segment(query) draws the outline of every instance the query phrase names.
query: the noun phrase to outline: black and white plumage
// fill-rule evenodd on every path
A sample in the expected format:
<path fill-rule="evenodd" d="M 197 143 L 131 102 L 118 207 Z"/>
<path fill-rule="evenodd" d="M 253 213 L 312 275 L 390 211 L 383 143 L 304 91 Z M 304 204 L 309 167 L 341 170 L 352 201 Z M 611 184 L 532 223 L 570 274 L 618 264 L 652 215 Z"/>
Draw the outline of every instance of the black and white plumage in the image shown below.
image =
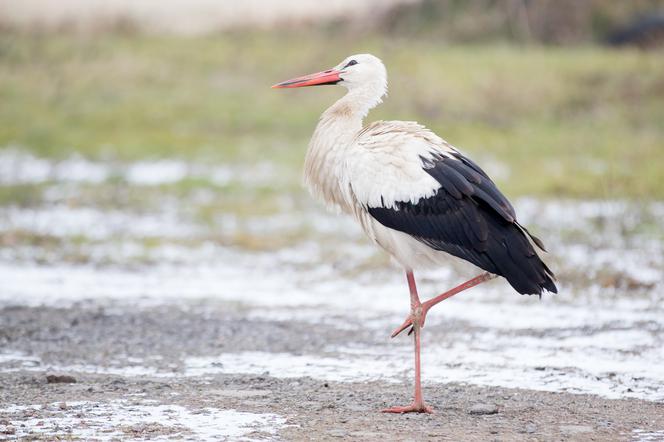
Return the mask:
<path fill-rule="evenodd" d="M 497 276 L 503 276 L 518 293 L 541 295 L 543 291 L 557 292 L 553 274 L 537 253 L 536 247 L 544 250 L 542 243 L 518 223 L 514 208 L 482 169 L 437 135 L 415 122 L 380 121 L 364 126 L 363 119 L 371 109 L 381 102 L 387 90 L 386 69 L 379 59 L 368 53 L 349 57 L 332 69 L 282 82 L 273 87 L 286 88 L 329 84 L 343 85 L 349 92 L 323 113 L 310 142 L 305 161 L 304 179 L 312 194 L 336 209 L 352 215 L 372 241 L 389 253 L 405 269 L 411 298 L 411 311 L 405 322 L 393 332 L 392 337 L 412 326 L 415 348 L 415 388 L 413 404 L 405 407 L 392 407 L 382 411 L 397 413 L 433 411 L 423 400 L 420 378 L 420 331 L 430 308 L 453 295 Z M 413 270 L 446 265 L 451 256 L 475 265 L 487 272 L 425 302 L 419 300 Z"/>
<path fill-rule="evenodd" d="M 410 235 L 433 249 L 444 252 L 465 260 L 493 274 L 505 277 L 515 290 L 522 294 L 541 294 L 544 289 L 553 292 L 557 292 L 552 273 L 539 257 L 529 239 L 544 251 L 542 242 L 517 223 L 514 208 L 480 167 L 457 151 L 448 156 L 440 156 L 422 163 L 422 168 L 440 184 L 434 195 L 412 202 L 397 201 L 390 207 L 381 206 L 367 208 L 369 214 L 384 226 Z"/>
<path fill-rule="evenodd" d="M 545 290 L 556 292 L 553 274 L 536 252 L 536 247 L 544 249 L 542 243 L 519 224 L 513 207 L 488 176 L 479 166 L 432 132 L 417 123 L 396 121 L 378 121 L 364 128 L 357 134 L 350 148 L 354 151 L 354 161 L 346 163 L 338 177 L 344 189 L 342 207 L 349 207 L 369 236 L 408 270 L 445 265 L 449 262 L 448 254 L 469 262 L 486 271 L 505 278 L 517 292 L 524 294 L 540 294 Z"/>

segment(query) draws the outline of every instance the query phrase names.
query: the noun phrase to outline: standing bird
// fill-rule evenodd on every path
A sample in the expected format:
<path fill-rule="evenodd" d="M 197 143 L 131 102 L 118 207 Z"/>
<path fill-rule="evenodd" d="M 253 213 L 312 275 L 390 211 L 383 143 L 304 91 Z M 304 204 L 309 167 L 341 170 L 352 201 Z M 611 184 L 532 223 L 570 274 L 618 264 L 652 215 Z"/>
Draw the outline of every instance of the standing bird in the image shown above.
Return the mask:
<path fill-rule="evenodd" d="M 543 244 L 518 223 L 513 207 L 483 170 L 451 145 L 417 122 L 378 121 L 363 127 L 363 120 L 370 110 L 380 103 L 387 90 L 387 72 L 380 59 L 370 54 L 359 54 L 347 58 L 332 69 L 278 83 L 272 88 L 290 88 L 321 85 L 342 85 L 349 92 L 323 113 L 312 137 L 306 154 L 304 176 L 306 185 L 313 194 L 330 206 L 352 215 L 372 241 L 389 253 L 405 270 L 410 293 L 411 310 L 404 323 L 392 333 L 392 338 L 409 328 L 414 337 L 415 363 L 414 401 L 409 405 L 388 408 L 382 411 L 391 413 L 424 412 L 431 413 L 432 409 L 423 400 L 420 376 L 420 335 L 429 309 L 445 299 L 497 276 L 503 276 L 518 293 L 541 295 L 543 291 L 557 292 L 553 273 L 536 253 L 535 247 L 545 250 Z M 482 274 L 440 295 L 422 303 L 418 297 L 413 270 L 444 265 L 450 255 L 467 261 L 484 270 Z"/>

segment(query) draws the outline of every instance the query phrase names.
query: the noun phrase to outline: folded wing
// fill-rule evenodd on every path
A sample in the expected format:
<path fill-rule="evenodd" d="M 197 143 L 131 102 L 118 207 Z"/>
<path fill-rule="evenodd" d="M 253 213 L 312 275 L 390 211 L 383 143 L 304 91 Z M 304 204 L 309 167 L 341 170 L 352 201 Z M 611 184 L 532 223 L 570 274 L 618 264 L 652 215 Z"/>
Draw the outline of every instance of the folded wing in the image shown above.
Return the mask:
<path fill-rule="evenodd" d="M 518 224 L 513 207 L 483 170 L 472 161 L 419 125 L 420 131 L 400 139 L 408 142 L 389 160 L 378 160 L 380 150 L 388 151 L 384 143 L 395 142 L 386 138 L 384 128 L 368 132 L 359 143 L 375 156 L 372 185 L 366 174 L 362 177 L 364 190 L 358 198 L 372 217 L 384 226 L 410 235 L 433 249 L 445 252 L 466 260 L 489 272 L 505 277 L 515 290 L 523 294 L 540 294 L 545 290 L 557 292 L 553 274 L 534 250 L 533 243 L 543 249 L 541 242 Z M 399 175 L 398 169 L 406 160 L 408 173 Z M 391 177 L 386 184 L 381 175 Z M 381 197 L 377 198 L 377 192 L 382 192 Z M 418 169 L 416 174 L 414 164 Z"/>

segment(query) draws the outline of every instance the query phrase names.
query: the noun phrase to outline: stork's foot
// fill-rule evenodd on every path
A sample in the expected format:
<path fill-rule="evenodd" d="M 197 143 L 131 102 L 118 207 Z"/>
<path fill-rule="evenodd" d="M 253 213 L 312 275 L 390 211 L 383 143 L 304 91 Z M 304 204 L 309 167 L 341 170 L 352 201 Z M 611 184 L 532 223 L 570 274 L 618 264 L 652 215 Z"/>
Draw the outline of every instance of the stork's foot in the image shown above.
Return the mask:
<path fill-rule="evenodd" d="M 418 320 L 421 328 L 423 328 L 427 313 L 430 307 L 426 303 L 422 303 L 414 309 L 414 310 L 406 319 L 402 325 L 397 328 L 392 332 L 391 337 L 394 338 L 406 329 L 410 328 L 408 335 L 409 335 L 413 332 L 413 328 L 414 321 Z"/>
<path fill-rule="evenodd" d="M 420 403 L 414 402 L 407 406 L 398 406 L 387 408 L 380 411 L 386 413 L 396 413 L 400 414 L 407 413 L 424 413 L 433 414 L 433 409 L 422 401 Z"/>
<path fill-rule="evenodd" d="M 409 286 L 411 290 L 411 313 L 400 327 L 394 330 L 391 336 L 393 338 L 408 328 L 413 326 L 414 323 L 419 323 L 420 328 L 424 327 L 426 315 L 429 309 L 440 302 L 460 292 L 475 286 L 485 281 L 495 278 L 496 275 L 486 272 L 462 284 L 423 303 L 420 303 L 415 287 L 413 276 L 411 271 L 408 275 Z M 412 334 L 412 327 L 408 334 Z"/>

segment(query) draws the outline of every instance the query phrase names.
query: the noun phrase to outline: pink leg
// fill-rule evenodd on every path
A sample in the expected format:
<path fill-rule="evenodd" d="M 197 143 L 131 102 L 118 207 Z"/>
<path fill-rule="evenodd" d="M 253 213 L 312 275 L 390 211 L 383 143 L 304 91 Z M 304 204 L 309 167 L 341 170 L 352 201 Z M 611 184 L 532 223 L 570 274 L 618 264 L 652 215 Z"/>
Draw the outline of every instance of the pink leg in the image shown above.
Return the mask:
<path fill-rule="evenodd" d="M 455 295 L 465 290 L 473 287 L 496 277 L 496 275 L 486 272 L 464 283 L 421 304 L 421 311 L 419 314 L 419 328 L 423 328 L 428 310 L 438 303 Z M 406 319 L 402 325 L 393 331 L 390 337 L 395 337 L 407 328 L 412 326 L 413 328 L 409 334 L 415 331 L 415 327 L 412 294 L 412 287 L 411 289 L 411 313 Z M 409 287 L 411 284 L 412 272 L 407 273 L 409 280 Z M 419 305 L 419 300 L 416 293 L 417 302 Z M 414 278 L 411 285 L 414 287 Z"/>
<path fill-rule="evenodd" d="M 393 413 L 422 412 L 421 413 L 433 413 L 433 409 L 424 403 L 421 386 L 420 336 L 421 332 L 422 308 L 417 291 L 413 274 L 410 270 L 407 275 L 410 290 L 411 302 L 411 314 L 414 338 L 415 366 L 415 375 L 414 398 L 413 402 L 407 406 L 398 406 L 392 407 L 382 410 L 382 412 Z"/>

